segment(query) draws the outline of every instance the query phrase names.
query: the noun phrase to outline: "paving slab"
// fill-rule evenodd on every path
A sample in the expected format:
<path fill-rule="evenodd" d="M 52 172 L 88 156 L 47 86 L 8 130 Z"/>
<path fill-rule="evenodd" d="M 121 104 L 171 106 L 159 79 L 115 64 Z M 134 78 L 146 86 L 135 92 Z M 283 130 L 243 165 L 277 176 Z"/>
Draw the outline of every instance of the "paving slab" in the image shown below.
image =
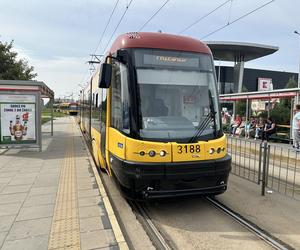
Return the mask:
<path fill-rule="evenodd" d="M 23 193 L 27 193 L 30 189 L 32 185 L 28 185 L 29 184 L 25 185 L 7 185 L 5 186 L 0 194 L 8 194 Z"/>
<path fill-rule="evenodd" d="M 36 177 L 29 177 L 27 178 L 19 177 L 17 178 L 13 178 L 9 183 L 9 185 L 30 185 L 34 183 Z"/>
<path fill-rule="evenodd" d="M 102 204 L 103 204 L 101 197 L 97 196 L 92 196 L 90 197 L 83 197 L 78 199 L 78 203 L 79 207 L 92 206 L 96 206 Z"/>
<path fill-rule="evenodd" d="M 117 244 L 117 243 L 114 238 L 112 230 L 96 230 L 94 231 L 90 231 L 81 233 L 81 245 L 83 250 L 94 249 L 112 246 Z"/>
<path fill-rule="evenodd" d="M 44 235 L 40 236 L 32 237 L 27 238 L 10 241 L 6 240 L 3 245 L 1 250 L 47 250 L 48 248 L 48 235 Z"/>
<path fill-rule="evenodd" d="M 85 218 L 105 215 L 107 214 L 103 205 L 98 205 L 94 206 L 89 206 L 79 207 L 79 218 Z"/>
<path fill-rule="evenodd" d="M 48 186 L 46 187 L 32 187 L 29 193 L 29 196 L 41 195 L 52 194 L 56 194 L 57 190 L 57 186 Z"/>
<path fill-rule="evenodd" d="M 41 195 L 29 196 L 26 200 L 23 205 L 23 207 L 29 207 L 43 205 L 54 204 L 55 202 L 56 194 L 44 194 L 46 195 Z"/>
<path fill-rule="evenodd" d="M 51 205 L 44 205 L 29 207 L 22 207 L 16 219 L 16 221 L 26 220 L 39 219 L 39 218 L 52 217 L 53 215 L 54 204 L 49 204 Z"/>
<path fill-rule="evenodd" d="M 85 232 L 99 230 L 106 229 L 103 223 L 102 222 L 101 217 L 97 216 L 93 217 L 83 218 L 80 219 L 80 232 Z"/>
<path fill-rule="evenodd" d="M 112 229 L 113 227 L 105 207 L 105 201 L 102 200 L 92 166 L 91 160 L 81 135 L 72 117 L 66 117 L 55 121 L 54 138 L 47 134 L 43 136 L 43 151 L 31 150 L 8 150 L 1 155 L 0 172 L 0 249 L 31 249 L 65 249 L 118 249 L 118 242 Z M 10 163 L 9 165 L 2 162 Z"/>
<path fill-rule="evenodd" d="M 9 231 L 12 225 L 13 224 L 16 217 L 16 215 L 9 215 L 5 216 L 1 216 L 0 219 L 0 232 L 7 231 Z"/>
<path fill-rule="evenodd" d="M 18 203 L 22 203 L 25 199 L 27 195 L 27 193 L 16 193 L 14 194 L 0 194 L 0 206 L 1 204 Z"/>
<path fill-rule="evenodd" d="M 18 173 L 18 171 L 5 172 L 1 172 L 1 169 L 0 172 L 0 178 L 13 177 L 15 177 Z"/>
<path fill-rule="evenodd" d="M 22 203 L 10 203 L 8 204 L 1 204 L 0 207 L 0 217 L 3 216 L 9 215 L 13 215 L 18 214 L 19 211 L 22 205 Z"/>
<path fill-rule="evenodd" d="M 13 225 L 8 234 L 6 240 L 13 240 L 25 238 L 38 236 L 41 235 L 48 235 L 50 231 L 51 227 L 52 219 L 50 216 L 50 218 L 46 218 L 30 220 L 22 221 L 18 221 Z"/>
<path fill-rule="evenodd" d="M 6 184 L 10 182 L 12 179 L 12 177 L 1 177 L 0 175 L 0 185 L 2 183 Z"/>
<path fill-rule="evenodd" d="M 0 250 L 2 245 L 3 244 L 7 234 L 7 232 L 0 232 Z"/>

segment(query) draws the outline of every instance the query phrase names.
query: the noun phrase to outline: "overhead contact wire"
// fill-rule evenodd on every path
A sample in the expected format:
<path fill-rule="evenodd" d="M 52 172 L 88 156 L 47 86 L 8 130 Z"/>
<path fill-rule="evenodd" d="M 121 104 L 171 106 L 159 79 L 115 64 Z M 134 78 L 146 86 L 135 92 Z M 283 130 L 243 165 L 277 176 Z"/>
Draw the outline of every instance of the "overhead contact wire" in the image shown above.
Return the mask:
<path fill-rule="evenodd" d="M 122 15 L 119 21 L 112 34 L 106 45 L 106 46 L 103 51 L 104 51 L 103 54 L 104 54 L 113 37 L 122 21 L 126 14 L 130 6 L 133 1 L 134 0 L 130 0 L 129 4 L 127 5 L 125 10 Z"/>
<path fill-rule="evenodd" d="M 98 43 L 96 47 L 96 49 L 95 49 L 93 54 L 95 54 L 101 43 L 105 33 L 107 29 L 113 15 L 120 0 L 117 0 L 115 3 L 115 4 L 111 13 L 104 29 L 102 33 Z"/>
<path fill-rule="evenodd" d="M 272 0 L 268 2 L 247 13 L 237 18 L 231 22 L 228 23 L 213 31 L 202 37 L 200 38 L 203 39 L 214 34 L 219 31 L 223 29 L 240 20 L 257 11 L 261 9 L 275 1 L 276 0 Z"/>
<path fill-rule="evenodd" d="M 154 18 L 163 8 L 170 0 L 168 0 L 164 2 L 162 6 L 160 6 L 160 7 L 147 21 L 142 25 L 140 29 L 137 30 L 140 31 Z"/>
<path fill-rule="evenodd" d="M 178 33 L 178 34 L 182 34 L 183 33 L 198 23 L 202 20 L 210 15 L 225 5 L 232 0 L 228 0 L 222 3 L 222 4 L 218 6 L 214 9 L 208 13 L 201 17 L 191 24 L 179 32 Z"/>

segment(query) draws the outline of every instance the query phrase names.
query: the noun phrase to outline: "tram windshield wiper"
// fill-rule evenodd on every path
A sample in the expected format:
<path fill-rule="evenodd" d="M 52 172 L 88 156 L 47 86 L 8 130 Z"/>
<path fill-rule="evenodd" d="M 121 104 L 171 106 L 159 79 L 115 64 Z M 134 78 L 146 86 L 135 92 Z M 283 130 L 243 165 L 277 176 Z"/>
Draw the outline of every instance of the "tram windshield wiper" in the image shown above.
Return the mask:
<path fill-rule="evenodd" d="M 216 113 L 214 107 L 211 91 L 209 90 L 208 90 L 210 106 L 210 111 L 206 117 L 204 119 L 198 126 L 196 131 L 194 135 L 189 141 L 189 143 L 191 143 L 195 142 L 196 139 L 202 134 L 209 124 L 213 121 L 214 125 L 213 124 L 214 132 L 215 137 L 216 135 L 216 117 L 215 119 Z"/>

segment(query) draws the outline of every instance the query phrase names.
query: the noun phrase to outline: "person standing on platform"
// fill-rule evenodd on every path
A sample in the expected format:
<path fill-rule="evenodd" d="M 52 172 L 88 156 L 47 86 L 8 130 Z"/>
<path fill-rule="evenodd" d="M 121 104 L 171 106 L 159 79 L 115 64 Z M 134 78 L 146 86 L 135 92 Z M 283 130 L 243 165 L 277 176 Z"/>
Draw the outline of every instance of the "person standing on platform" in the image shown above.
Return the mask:
<path fill-rule="evenodd" d="M 297 104 L 296 106 L 295 113 L 293 119 L 292 127 L 293 135 L 293 146 L 296 150 L 300 150 L 300 104 Z"/>

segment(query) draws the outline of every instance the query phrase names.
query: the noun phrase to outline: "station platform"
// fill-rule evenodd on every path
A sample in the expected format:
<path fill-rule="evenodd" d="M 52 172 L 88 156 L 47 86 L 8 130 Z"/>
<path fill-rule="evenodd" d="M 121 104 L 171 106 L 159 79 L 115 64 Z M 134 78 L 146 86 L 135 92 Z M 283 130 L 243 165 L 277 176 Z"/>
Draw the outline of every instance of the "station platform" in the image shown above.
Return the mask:
<path fill-rule="evenodd" d="M 54 136 L 43 133 L 43 149 L 41 153 L 34 149 L 12 149 L 0 151 L 0 249 L 24 250 L 29 249 L 124 249 L 128 248 L 96 169 L 76 123 L 74 117 L 64 117 L 54 121 Z M 47 124 L 42 129 L 47 130 Z"/>

